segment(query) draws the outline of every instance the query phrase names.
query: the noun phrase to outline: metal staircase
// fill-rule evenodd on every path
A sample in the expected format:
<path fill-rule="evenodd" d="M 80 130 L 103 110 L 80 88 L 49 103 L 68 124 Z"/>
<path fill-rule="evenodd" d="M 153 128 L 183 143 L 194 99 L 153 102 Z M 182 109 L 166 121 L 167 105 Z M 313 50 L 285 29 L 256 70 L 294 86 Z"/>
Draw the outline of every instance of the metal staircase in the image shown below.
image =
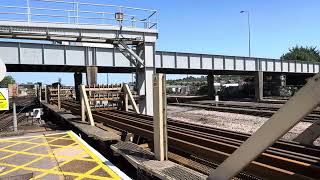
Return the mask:
<path fill-rule="evenodd" d="M 139 57 L 123 40 L 119 40 L 119 41 L 114 42 L 114 46 L 128 59 L 131 63 L 137 67 L 144 67 L 144 60 Z"/>

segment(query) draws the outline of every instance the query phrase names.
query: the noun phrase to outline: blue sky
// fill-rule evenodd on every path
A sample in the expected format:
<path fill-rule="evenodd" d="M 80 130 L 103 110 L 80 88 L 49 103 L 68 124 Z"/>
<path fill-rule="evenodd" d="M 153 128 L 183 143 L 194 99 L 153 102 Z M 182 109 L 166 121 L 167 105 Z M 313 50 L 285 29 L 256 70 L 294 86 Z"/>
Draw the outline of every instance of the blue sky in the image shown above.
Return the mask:
<path fill-rule="evenodd" d="M 320 42 L 320 37 L 319 33 L 320 25 L 318 22 L 320 18 L 320 1 L 316 0 L 270 0 L 266 1 L 256 0 L 243 0 L 239 1 L 233 0 L 201 0 L 197 1 L 139 0 L 84 0 L 81 2 L 88 2 L 105 3 L 138 7 L 157 9 L 160 15 L 159 36 L 156 49 L 159 50 L 203 53 L 248 56 L 247 33 L 247 20 L 245 15 L 238 13 L 242 10 L 246 10 L 250 11 L 251 17 L 251 51 L 252 56 L 259 57 L 278 58 L 291 47 L 296 45 L 309 46 L 319 46 Z M 48 83 L 55 81 L 61 76 L 63 83 L 73 85 L 73 74 L 69 73 L 58 74 L 54 73 L 9 73 L 16 78 L 19 83 L 30 81 L 42 81 Z M 125 75 L 109 75 L 110 82 L 118 82 L 131 80 L 131 74 Z M 106 83 L 106 74 L 99 74 L 99 83 Z M 169 76 L 169 78 L 176 78 L 182 76 Z"/>

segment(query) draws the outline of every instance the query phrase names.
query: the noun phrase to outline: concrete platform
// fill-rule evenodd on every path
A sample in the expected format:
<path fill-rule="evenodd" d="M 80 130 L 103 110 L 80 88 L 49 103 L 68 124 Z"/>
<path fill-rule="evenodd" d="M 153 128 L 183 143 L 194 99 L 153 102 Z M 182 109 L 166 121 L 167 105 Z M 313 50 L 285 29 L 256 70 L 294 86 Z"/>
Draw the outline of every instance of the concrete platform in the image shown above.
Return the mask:
<path fill-rule="evenodd" d="M 129 142 L 118 142 L 117 144 L 111 145 L 111 149 L 122 156 L 139 171 L 142 170 L 153 176 L 161 179 L 176 180 L 203 180 L 207 178 L 207 176 L 200 173 L 175 163 L 171 161 L 159 161 L 155 160 L 154 155 L 152 152 L 145 150 L 141 147 L 136 144 Z"/>
<path fill-rule="evenodd" d="M 85 142 L 74 133 L 71 130 L 66 132 L 17 137 L 0 139 L 0 179 L 46 179 L 50 180 L 59 179 L 130 179 L 121 171 Z"/>

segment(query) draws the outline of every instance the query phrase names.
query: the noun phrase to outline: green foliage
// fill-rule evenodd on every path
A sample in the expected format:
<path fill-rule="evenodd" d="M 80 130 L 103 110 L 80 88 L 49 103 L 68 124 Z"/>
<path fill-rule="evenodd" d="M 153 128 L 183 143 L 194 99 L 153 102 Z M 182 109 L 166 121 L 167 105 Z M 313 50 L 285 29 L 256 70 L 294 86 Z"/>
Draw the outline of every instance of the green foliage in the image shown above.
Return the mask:
<path fill-rule="evenodd" d="M 207 76 L 203 76 L 197 77 L 190 76 L 181 79 L 169 80 L 166 81 L 167 85 L 189 85 L 202 86 L 207 84 Z M 245 77 L 241 76 L 233 75 L 221 75 L 219 76 L 215 76 L 214 82 L 234 83 L 237 83 Z"/>
<path fill-rule="evenodd" d="M 319 50 L 316 49 L 316 47 L 308 47 L 296 46 L 292 48 L 290 48 L 288 53 L 282 55 L 281 58 L 283 60 L 297 60 L 313 62 L 320 62 L 320 54 Z"/>
<path fill-rule="evenodd" d="M 167 85 L 201 85 L 206 83 L 206 76 L 197 77 L 189 76 L 188 77 L 180 79 L 172 80 L 168 80 L 166 81 Z"/>
<path fill-rule="evenodd" d="M 0 87 L 3 88 L 7 88 L 8 86 L 8 84 L 12 84 L 16 83 L 15 79 L 11 76 L 5 76 L 4 78 L 0 83 Z"/>

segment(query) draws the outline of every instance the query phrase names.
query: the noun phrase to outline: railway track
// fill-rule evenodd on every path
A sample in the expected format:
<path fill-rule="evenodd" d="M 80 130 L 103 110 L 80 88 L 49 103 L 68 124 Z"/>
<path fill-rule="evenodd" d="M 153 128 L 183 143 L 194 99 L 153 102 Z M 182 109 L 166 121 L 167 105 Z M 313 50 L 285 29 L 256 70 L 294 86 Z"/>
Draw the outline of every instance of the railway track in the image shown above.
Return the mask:
<path fill-rule="evenodd" d="M 175 152 L 180 152 L 185 155 L 188 154 L 187 158 L 198 159 L 202 164 L 205 160 L 212 167 L 222 162 L 247 139 L 249 135 L 208 127 L 168 119 L 168 132 L 169 150 Z M 292 142 L 278 141 L 264 153 L 254 161 L 244 170 L 246 174 L 250 174 L 263 179 L 320 179 L 320 149 L 315 147 L 306 147 Z M 153 139 L 153 124 L 151 116 L 142 115 L 129 112 L 109 111 L 97 111 L 93 112 L 94 121 L 101 122 L 110 127 L 123 131 L 128 131 L 146 138 L 151 142 Z M 62 107 L 70 110 L 75 113 L 79 114 L 79 105 L 74 102 L 62 102 Z"/>
<path fill-rule="evenodd" d="M 25 115 L 21 113 L 23 113 L 24 112 L 34 105 L 34 100 L 36 100 L 32 97 L 27 97 L 23 98 L 17 98 L 16 101 L 17 114 L 18 120 L 17 118 L 18 124 L 25 119 Z M 11 108 L 7 111 L 2 112 L 0 115 L 0 132 L 4 131 L 9 127 L 13 125 L 13 118 L 12 111 L 12 107 L 9 107 Z"/>
<path fill-rule="evenodd" d="M 255 105 L 257 104 L 256 102 L 254 106 L 249 104 L 251 103 L 234 104 L 230 103 L 218 103 L 217 107 L 215 103 L 201 102 L 196 102 L 192 103 L 170 103 L 170 105 L 179 106 L 198 108 L 203 109 L 216 111 L 233 113 L 242 114 L 252 115 L 262 117 L 270 117 L 276 112 L 280 109 L 281 105 L 267 105 L 269 106 L 263 105 Z M 301 121 L 305 122 L 310 122 L 312 123 L 318 120 L 320 120 L 320 112 L 317 108 L 317 110 L 315 110 L 307 116 Z"/>

